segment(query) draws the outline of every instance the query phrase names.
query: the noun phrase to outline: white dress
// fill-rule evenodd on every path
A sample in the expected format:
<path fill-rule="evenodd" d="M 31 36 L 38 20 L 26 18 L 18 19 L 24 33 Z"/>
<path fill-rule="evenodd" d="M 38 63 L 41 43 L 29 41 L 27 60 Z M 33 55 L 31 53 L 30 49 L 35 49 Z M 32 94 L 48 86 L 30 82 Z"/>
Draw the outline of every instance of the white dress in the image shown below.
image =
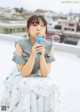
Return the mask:
<path fill-rule="evenodd" d="M 56 86 L 51 78 L 47 77 L 41 77 L 41 75 L 39 71 L 40 66 L 39 63 L 39 56 L 37 56 L 35 62 L 32 73 L 31 73 L 30 77 L 23 77 L 18 70 L 18 69 L 17 65 L 16 66 L 14 70 L 13 70 L 11 74 L 9 74 L 9 75 L 4 82 L 5 86 L 5 91 L 2 99 L 1 106 L 1 110 L 7 110 L 7 112 L 61 112 L 60 107 L 60 103 L 58 95 L 58 91 Z M 23 50 L 23 54 L 22 56 L 18 56 L 14 53 L 13 59 L 12 60 L 17 64 L 24 64 L 26 63 L 30 55 L 31 51 L 32 45 L 29 39 L 23 39 L 25 40 L 20 40 L 17 42 L 16 43 L 20 44 Z M 46 51 L 45 55 L 45 59 L 47 63 L 50 63 L 54 61 L 54 57 L 48 54 L 51 49 L 53 44 L 51 42 L 44 40 L 45 47 Z"/>

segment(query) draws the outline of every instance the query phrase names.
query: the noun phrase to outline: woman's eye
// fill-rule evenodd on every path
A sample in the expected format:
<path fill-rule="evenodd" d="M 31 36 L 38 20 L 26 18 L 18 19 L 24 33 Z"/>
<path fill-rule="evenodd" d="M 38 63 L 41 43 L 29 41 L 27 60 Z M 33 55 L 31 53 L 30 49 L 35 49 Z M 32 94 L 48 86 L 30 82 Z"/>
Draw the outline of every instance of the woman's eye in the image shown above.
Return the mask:
<path fill-rule="evenodd" d="M 33 26 L 37 26 L 37 24 L 33 24 Z"/>
<path fill-rule="evenodd" d="M 41 25 L 43 27 L 46 25 Z"/>
<path fill-rule="evenodd" d="M 41 27 L 45 27 L 45 25 L 41 25 Z"/>

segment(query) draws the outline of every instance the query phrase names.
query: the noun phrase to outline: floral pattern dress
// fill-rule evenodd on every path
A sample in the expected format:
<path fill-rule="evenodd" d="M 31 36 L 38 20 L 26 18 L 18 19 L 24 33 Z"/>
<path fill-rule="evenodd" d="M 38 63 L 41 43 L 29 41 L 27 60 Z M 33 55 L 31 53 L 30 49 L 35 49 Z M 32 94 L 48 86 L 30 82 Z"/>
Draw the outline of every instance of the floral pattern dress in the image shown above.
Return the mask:
<path fill-rule="evenodd" d="M 32 45 L 29 39 L 23 39 L 16 42 L 14 43 L 16 44 L 18 43 L 22 48 L 23 49 L 23 53 L 22 56 L 17 56 L 14 51 L 13 59 L 12 59 L 16 64 L 16 65 L 10 74 L 6 78 L 4 82 L 5 88 L 4 94 L 1 103 L 1 109 L 6 111 L 7 112 L 61 112 L 60 109 L 60 103 L 58 95 L 58 91 L 56 86 L 51 78 L 47 77 L 41 77 L 40 71 L 39 73 L 40 67 L 39 56 L 36 56 L 35 62 L 32 73 L 31 73 L 29 77 L 23 77 L 19 71 L 17 65 L 18 64 L 25 64 L 27 62 L 31 52 L 32 46 Z M 48 41 L 44 39 L 43 44 L 44 42 L 46 52 L 44 56 L 47 63 L 51 63 L 55 60 L 53 55 L 50 55 L 50 51 L 53 46 L 52 42 Z"/>

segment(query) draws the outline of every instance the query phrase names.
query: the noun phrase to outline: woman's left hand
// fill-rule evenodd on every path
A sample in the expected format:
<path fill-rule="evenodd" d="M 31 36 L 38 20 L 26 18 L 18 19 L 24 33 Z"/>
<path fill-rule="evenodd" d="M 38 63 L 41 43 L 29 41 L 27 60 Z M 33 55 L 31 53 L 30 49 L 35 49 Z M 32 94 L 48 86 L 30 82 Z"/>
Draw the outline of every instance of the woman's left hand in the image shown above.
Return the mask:
<path fill-rule="evenodd" d="M 44 57 L 45 54 L 45 45 L 43 43 L 42 46 L 41 52 Z"/>
<path fill-rule="evenodd" d="M 45 52 L 45 47 L 43 43 L 41 46 L 40 44 L 40 48 L 39 46 L 37 52 L 41 52 L 43 54 L 40 54 L 44 56 Z"/>

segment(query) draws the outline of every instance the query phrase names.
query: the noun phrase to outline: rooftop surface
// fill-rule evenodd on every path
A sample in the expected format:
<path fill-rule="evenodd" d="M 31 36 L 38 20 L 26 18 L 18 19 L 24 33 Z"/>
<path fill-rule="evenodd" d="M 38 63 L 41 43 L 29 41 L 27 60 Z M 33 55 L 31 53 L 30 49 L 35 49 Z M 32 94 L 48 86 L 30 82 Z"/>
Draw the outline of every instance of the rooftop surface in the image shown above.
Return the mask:
<path fill-rule="evenodd" d="M 63 106 L 64 112 L 80 112 L 80 86 L 79 88 L 80 84 L 80 58 L 78 54 L 77 53 L 69 52 L 65 52 L 60 50 L 60 51 L 56 49 L 55 48 L 57 46 L 54 46 L 55 52 L 54 51 L 54 55 L 56 59 L 56 61 L 52 63 L 52 68 L 51 72 L 50 77 L 52 77 L 55 82 L 56 82 L 59 87 L 61 91 L 61 98 Z M 11 61 L 13 54 L 13 53 L 15 49 L 14 45 L 14 41 L 12 41 L 4 39 L 0 39 L 0 99 L 2 98 L 2 94 L 4 89 L 4 87 L 2 83 L 5 77 L 6 77 L 13 67 L 15 65 L 14 62 Z M 65 46 L 64 44 L 63 47 Z"/>

